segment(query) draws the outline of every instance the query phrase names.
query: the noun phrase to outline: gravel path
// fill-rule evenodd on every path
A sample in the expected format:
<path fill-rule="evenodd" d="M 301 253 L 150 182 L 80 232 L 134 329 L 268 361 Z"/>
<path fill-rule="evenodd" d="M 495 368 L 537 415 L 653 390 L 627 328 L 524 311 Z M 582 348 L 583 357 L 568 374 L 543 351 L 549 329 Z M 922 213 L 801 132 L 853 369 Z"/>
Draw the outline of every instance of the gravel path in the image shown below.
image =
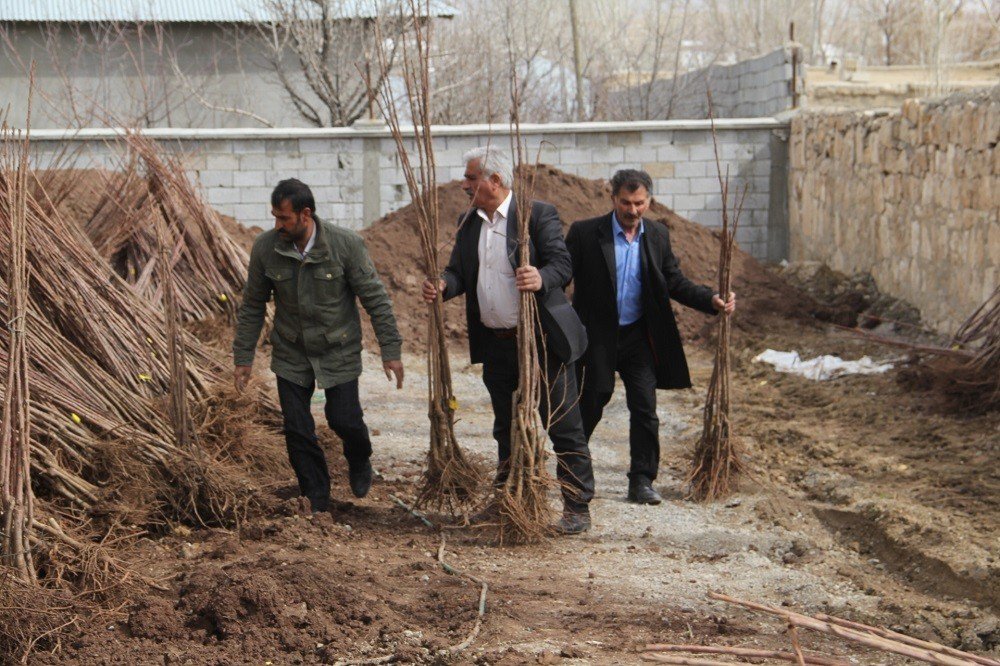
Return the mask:
<path fill-rule="evenodd" d="M 658 392 L 661 427 L 661 473 L 656 485 L 667 500 L 657 508 L 626 503 L 628 455 L 628 416 L 623 390 L 619 385 L 591 442 L 598 490 L 591 508 L 595 527 L 584 536 L 553 540 L 546 548 L 545 559 L 603 589 L 603 594 L 623 600 L 642 598 L 646 601 L 702 611 L 718 607 L 704 600 L 707 589 L 722 590 L 732 595 L 777 603 L 790 599 L 803 606 L 834 612 L 847 606 L 860 610 L 873 609 L 878 599 L 868 596 L 821 563 L 811 567 L 798 562 L 802 556 L 831 544 L 816 543 L 803 533 L 791 532 L 765 517 L 773 499 L 752 489 L 722 504 L 702 505 L 683 500 L 683 476 L 687 450 L 699 429 L 704 390 Z M 383 376 L 378 356 L 368 355 L 361 383 L 362 400 L 370 427 L 379 432 L 374 440 L 376 467 L 386 475 L 421 464 L 426 446 L 426 377 L 421 357 L 405 357 L 406 386 L 398 392 Z M 459 401 L 457 435 L 462 446 L 491 461 L 495 455 L 490 402 L 478 368 L 468 365 L 462 353 L 453 353 L 455 390 Z M 695 368 L 708 362 L 697 356 L 690 360 Z"/>

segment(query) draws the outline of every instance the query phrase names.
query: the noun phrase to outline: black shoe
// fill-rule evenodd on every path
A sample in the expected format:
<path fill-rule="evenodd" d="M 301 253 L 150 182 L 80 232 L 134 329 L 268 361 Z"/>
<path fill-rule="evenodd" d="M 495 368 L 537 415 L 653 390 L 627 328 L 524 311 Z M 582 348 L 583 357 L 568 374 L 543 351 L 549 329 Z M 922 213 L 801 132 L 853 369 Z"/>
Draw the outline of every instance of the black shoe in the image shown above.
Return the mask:
<path fill-rule="evenodd" d="M 492 484 L 493 488 L 501 488 L 506 484 L 509 474 L 510 469 L 508 461 L 503 461 L 498 464 Z"/>
<path fill-rule="evenodd" d="M 349 465 L 349 482 L 352 492 L 355 497 L 362 498 L 367 495 L 371 487 L 373 476 L 373 469 L 369 460 L 366 459 L 363 463 Z"/>
<path fill-rule="evenodd" d="M 652 486 L 652 482 L 644 476 L 629 480 L 628 500 L 634 503 L 650 505 L 659 505 L 662 501 L 662 497 Z"/>
<path fill-rule="evenodd" d="M 557 534 L 564 535 L 573 535 L 580 534 L 587 531 L 591 528 L 591 520 L 588 508 L 574 510 L 564 509 L 563 514 L 559 521 L 555 524 L 554 528 Z"/>

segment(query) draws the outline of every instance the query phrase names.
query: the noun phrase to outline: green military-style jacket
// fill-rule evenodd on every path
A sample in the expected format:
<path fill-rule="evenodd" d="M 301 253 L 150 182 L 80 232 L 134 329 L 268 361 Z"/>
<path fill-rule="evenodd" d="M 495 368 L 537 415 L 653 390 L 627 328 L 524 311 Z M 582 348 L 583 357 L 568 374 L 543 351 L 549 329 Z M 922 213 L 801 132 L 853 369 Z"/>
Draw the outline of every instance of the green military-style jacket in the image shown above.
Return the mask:
<path fill-rule="evenodd" d="M 289 240 L 281 240 L 274 229 L 261 233 L 255 240 L 251 253 L 247 280 L 239 313 L 233 347 L 235 366 L 252 365 L 268 302 L 273 294 L 276 308 L 270 341 L 272 345 L 271 369 L 278 376 L 299 385 L 327 388 L 356 379 L 361 373 L 361 330 L 357 303 L 358 298 L 371 318 L 380 346 L 383 361 L 400 359 L 402 343 L 388 294 L 378 276 L 362 239 L 358 234 L 315 218 L 316 238 L 304 261 Z"/>

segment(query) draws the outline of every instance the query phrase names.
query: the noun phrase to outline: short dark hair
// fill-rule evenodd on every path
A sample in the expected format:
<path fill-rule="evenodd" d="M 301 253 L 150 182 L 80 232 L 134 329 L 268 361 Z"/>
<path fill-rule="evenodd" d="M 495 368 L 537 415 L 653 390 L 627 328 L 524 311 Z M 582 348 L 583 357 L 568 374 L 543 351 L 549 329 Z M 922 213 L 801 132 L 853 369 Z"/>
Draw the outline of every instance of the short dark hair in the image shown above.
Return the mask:
<path fill-rule="evenodd" d="M 315 214 L 315 204 L 314 197 L 310 189 L 306 184 L 295 178 L 291 178 L 280 181 L 273 190 L 271 196 L 271 205 L 278 209 L 285 200 L 289 201 L 294 212 L 301 212 L 304 208 L 308 208 Z"/>
<path fill-rule="evenodd" d="M 652 195 L 652 180 L 649 174 L 645 171 L 633 169 L 624 169 L 616 171 L 610 180 L 612 196 L 617 196 L 622 188 L 631 193 L 636 191 L 640 187 L 644 187 L 648 194 Z"/>

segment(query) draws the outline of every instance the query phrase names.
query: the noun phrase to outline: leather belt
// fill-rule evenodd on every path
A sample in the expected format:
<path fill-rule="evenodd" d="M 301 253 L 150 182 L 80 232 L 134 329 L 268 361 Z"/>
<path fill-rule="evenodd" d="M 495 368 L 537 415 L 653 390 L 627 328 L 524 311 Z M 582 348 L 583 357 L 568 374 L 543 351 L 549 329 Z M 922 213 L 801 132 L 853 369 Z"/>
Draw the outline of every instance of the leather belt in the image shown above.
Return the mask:
<path fill-rule="evenodd" d="M 500 329 L 488 328 L 486 329 L 495 337 L 499 339 L 511 339 L 516 337 L 517 332 L 517 328 Z"/>
<path fill-rule="evenodd" d="M 619 336 L 627 335 L 627 334 L 644 325 L 644 321 L 642 317 L 634 322 L 623 326 L 619 326 Z"/>

